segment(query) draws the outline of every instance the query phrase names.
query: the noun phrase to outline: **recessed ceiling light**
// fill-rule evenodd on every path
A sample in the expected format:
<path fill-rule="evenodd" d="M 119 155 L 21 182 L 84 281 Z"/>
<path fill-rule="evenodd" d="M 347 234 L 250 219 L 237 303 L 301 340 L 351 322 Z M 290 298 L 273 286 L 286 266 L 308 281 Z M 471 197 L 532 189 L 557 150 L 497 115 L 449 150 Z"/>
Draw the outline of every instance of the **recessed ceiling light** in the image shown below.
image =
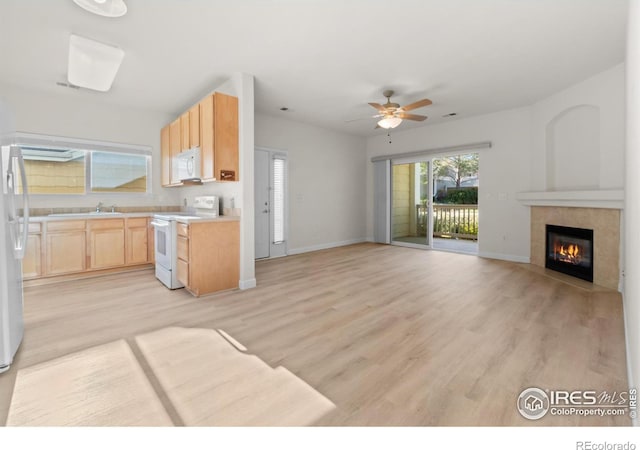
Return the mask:
<path fill-rule="evenodd" d="M 80 7 L 92 13 L 105 17 L 109 17 L 113 18 L 125 15 L 127 11 L 127 7 L 123 0 L 72 0 Z"/>
<path fill-rule="evenodd" d="M 124 51 L 119 48 L 76 35 L 71 35 L 70 40 L 68 70 L 68 81 L 73 85 L 104 92 L 110 89 L 124 57 Z"/>

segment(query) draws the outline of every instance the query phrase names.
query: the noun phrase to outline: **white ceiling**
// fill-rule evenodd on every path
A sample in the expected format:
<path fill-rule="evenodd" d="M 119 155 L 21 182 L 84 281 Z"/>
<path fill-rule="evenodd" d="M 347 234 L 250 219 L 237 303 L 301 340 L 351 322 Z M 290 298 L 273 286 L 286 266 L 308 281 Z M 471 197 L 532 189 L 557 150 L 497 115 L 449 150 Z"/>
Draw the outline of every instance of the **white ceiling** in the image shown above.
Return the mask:
<path fill-rule="evenodd" d="M 125 17 L 112 19 L 96 16 L 77 7 L 72 0 L 0 0 L 0 81 L 36 90 L 90 98 L 97 101 L 177 114 L 239 70 L 256 76 L 256 110 L 361 136 L 374 134 L 374 119 L 345 123 L 348 119 L 366 117 L 375 112 L 366 102 L 383 102 L 382 89 L 391 88 L 399 94 L 392 99 L 403 105 L 428 96 L 434 105 L 413 112 L 430 116 L 426 123 L 444 122 L 443 115 L 455 111 L 459 118 L 526 105 L 624 61 L 627 0 L 175 0 L 125 0 L 129 9 Z M 71 32 L 124 48 L 126 56 L 110 92 L 104 94 L 57 87 L 56 81 L 66 81 L 68 43 Z M 404 122 L 399 129 L 423 125 Z M 279 112 L 281 105 L 291 108 L 289 112 Z"/>

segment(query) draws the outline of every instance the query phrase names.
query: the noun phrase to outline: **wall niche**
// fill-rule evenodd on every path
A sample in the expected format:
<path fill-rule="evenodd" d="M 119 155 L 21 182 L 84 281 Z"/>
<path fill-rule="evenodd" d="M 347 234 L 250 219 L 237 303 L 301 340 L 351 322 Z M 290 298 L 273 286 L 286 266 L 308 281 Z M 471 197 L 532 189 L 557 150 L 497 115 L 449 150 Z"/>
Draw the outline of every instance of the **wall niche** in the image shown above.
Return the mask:
<path fill-rule="evenodd" d="M 554 117 L 546 126 L 546 191 L 599 190 L 600 180 L 600 111 L 597 106 L 589 105 L 580 105 L 566 109 Z"/>

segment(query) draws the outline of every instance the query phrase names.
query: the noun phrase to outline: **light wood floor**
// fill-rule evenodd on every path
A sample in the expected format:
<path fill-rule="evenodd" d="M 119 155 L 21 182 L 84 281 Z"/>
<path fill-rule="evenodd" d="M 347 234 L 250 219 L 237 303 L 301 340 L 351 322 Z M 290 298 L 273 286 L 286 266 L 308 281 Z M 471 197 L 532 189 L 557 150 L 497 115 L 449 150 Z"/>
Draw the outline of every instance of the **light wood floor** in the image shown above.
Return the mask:
<path fill-rule="evenodd" d="M 588 389 L 619 392 L 627 389 L 621 295 L 611 291 L 582 289 L 549 277 L 524 265 L 457 254 L 370 244 L 362 244 L 256 263 L 258 288 L 195 298 L 183 290 L 168 291 L 147 271 L 27 288 L 25 294 L 26 335 L 12 370 L 0 376 L 0 424 L 5 422 L 17 370 L 83 349 L 125 338 L 135 351 L 135 336 L 170 326 L 222 329 L 272 367 L 283 366 L 335 404 L 335 409 L 315 424 L 325 425 L 630 425 L 628 417 L 546 417 L 534 423 L 521 418 L 516 409 L 517 396 L 524 388 L 533 386 L 551 389 Z M 175 424 L 183 423 L 164 392 L 158 393 Z M 141 367 L 150 370 L 143 360 Z"/>

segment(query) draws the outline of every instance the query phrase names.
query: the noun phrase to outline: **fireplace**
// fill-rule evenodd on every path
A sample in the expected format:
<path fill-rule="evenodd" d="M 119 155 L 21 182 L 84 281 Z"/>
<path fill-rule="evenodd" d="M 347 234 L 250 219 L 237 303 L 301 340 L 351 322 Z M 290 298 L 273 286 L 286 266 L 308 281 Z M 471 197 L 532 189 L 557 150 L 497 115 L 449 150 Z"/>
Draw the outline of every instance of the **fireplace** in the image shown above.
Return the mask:
<path fill-rule="evenodd" d="M 588 281 L 593 282 L 593 230 L 552 225 L 546 224 L 546 250 L 545 267 L 554 270 Z"/>

